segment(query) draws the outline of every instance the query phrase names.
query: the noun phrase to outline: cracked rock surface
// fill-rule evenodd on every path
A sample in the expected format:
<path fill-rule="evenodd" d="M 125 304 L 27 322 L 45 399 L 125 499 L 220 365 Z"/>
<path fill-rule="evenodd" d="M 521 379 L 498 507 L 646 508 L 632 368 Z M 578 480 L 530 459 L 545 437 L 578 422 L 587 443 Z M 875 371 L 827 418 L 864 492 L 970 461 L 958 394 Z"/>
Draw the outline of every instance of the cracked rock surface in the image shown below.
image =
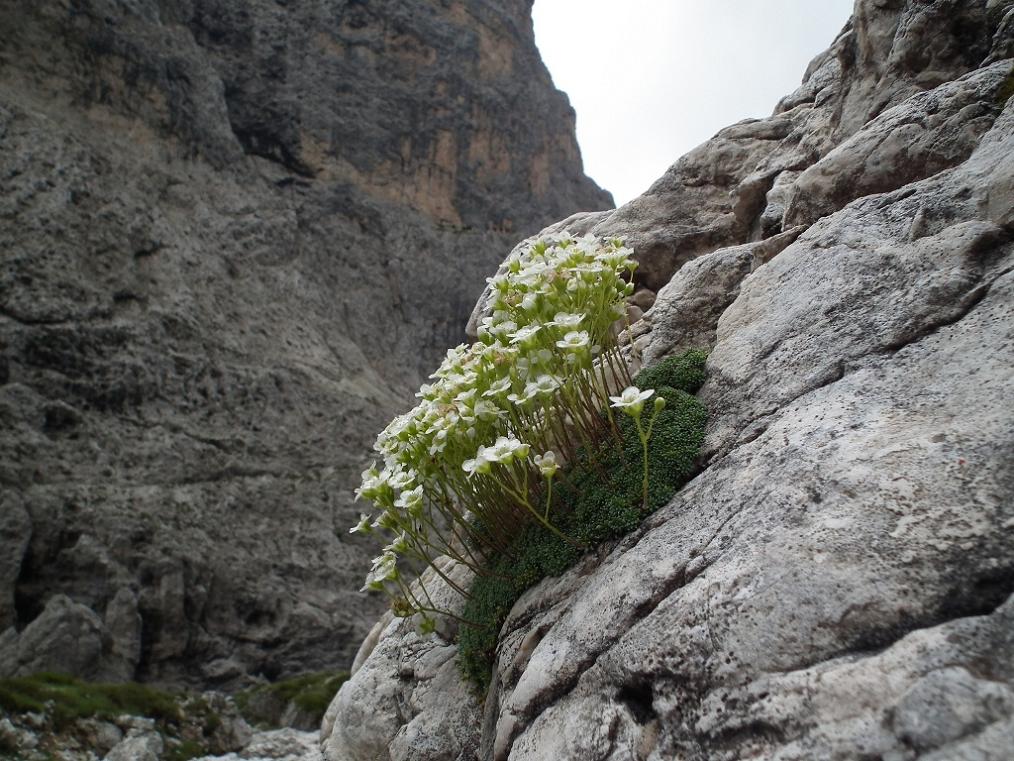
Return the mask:
<path fill-rule="evenodd" d="M 647 362 L 698 344 L 712 349 L 702 397 L 711 416 L 697 477 L 634 533 L 591 554 L 561 577 L 546 579 L 519 599 L 501 631 L 493 682 L 481 711 L 464 712 L 435 696 L 414 707 L 410 721 L 450 721 L 459 737 L 471 731 L 475 744 L 437 746 L 428 759 L 628 761 L 770 759 L 1007 759 L 1014 740 L 1014 607 L 1014 351 L 1014 100 L 999 97 L 1014 68 L 1008 53 L 1011 3 L 859 1 L 852 21 L 771 118 L 730 128 L 679 162 L 647 195 L 612 214 L 579 215 L 557 224 L 579 232 L 636 230 L 634 245 L 656 299 L 630 334 Z M 397 676 L 412 665 L 414 635 L 389 624 L 361 653 L 361 668 L 338 694 L 324 735 L 328 761 L 411 758 L 390 740 L 408 725 L 395 718 L 367 755 L 328 745 L 330 727 L 353 721 L 346 705 L 354 694 L 361 713 L 386 711 L 369 695 L 414 688 Z M 687 185 L 688 166 L 721 168 L 735 154 L 736 175 L 720 171 Z"/>

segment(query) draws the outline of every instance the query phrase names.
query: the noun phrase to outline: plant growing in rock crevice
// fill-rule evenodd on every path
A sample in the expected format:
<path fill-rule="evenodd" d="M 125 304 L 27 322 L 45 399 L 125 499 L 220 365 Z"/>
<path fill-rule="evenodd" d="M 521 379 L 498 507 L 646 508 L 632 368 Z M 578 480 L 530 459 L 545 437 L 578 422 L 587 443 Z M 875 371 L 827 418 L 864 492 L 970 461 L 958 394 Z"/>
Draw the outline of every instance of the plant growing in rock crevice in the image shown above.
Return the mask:
<path fill-rule="evenodd" d="M 585 550 L 636 529 L 644 517 L 665 504 L 694 473 L 696 456 L 702 443 L 707 414 L 703 404 L 694 395 L 703 382 L 706 352 L 694 349 L 642 371 L 634 380 L 638 387 L 654 387 L 656 397 L 666 400 L 653 422 L 650 448 L 645 449 L 633 416 L 618 420 L 623 446 L 618 448 L 608 443 L 595 453 L 596 465 L 590 452 L 580 451 L 556 491 L 555 506 L 561 531 L 579 540 L 580 547 L 570 546 L 535 524 L 528 526 L 513 544 L 509 553 L 494 560 L 491 574 L 475 578 L 462 615 L 473 623 L 462 626 L 459 635 L 459 662 L 464 676 L 483 695 L 489 685 L 498 636 L 509 611 L 525 591 L 547 576 L 558 576 L 574 564 Z M 637 460 L 647 450 L 647 487 Z M 601 466 L 610 474 L 604 482 L 598 471 Z"/>
<path fill-rule="evenodd" d="M 422 400 L 413 410 L 396 418 L 379 436 L 375 448 L 384 457 L 384 466 L 367 468 L 357 495 L 372 501 L 376 512 L 362 515 L 353 532 L 385 534 L 390 541 L 373 564 L 364 589 L 387 593 L 396 616 L 418 615 L 422 631 L 433 630 L 435 613 L 456 617 L 476 628 L 488 623 L 438 608 L 418 573 L 425 564 L 465 598 L 470 595 L 434 562 L 444 555 L 470 568 L 478 578 L 505 580 L 523 556 L 522 541 L 534 531 L 551 537 L 566 557 L 576 557 L 593 539 L 575 519 L 575 465 L 580 463 L 602 488 L 614 488 L 618 472 L 638 474 L 640 513 L 647 509 L 651 498 L 648 440 L 671 398 L 658 388 L 647 427 L 642 426 L 641 409 L 657 390 L 636 388 L 616 344 L 614 325 L 625 313 L 625 297 L 632 292 L 631 276 L 636 265 L 621 242 L 563 235 L 543 239 L 511 256 L 497 276 L 489 280 L 493 297 L 490 315 L 480 322 L 478 342 L 450 350 L 441 366 L 417 394 Z"/>

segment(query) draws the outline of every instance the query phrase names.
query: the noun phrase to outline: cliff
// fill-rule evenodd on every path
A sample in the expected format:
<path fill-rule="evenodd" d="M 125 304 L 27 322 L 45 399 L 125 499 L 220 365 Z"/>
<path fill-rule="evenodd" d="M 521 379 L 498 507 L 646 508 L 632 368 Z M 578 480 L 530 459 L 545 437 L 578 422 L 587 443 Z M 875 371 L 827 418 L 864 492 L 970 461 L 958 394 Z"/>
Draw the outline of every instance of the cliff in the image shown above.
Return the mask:
<path fill-rule="evenodd" d="M 346 665 L 378 611 L 378 603 L 356 592 L 369 549 L 344 538 L 353 513 L 350 489 L 381 422 L 400 407 L 447 346 L 457 342 L 482 279 L 511 243 L 572 210 L 608 208 L 611 198 L 583 175 L 569 102 L 553 86 L 534 45 L 529 1 L 275 3 L 271 0 L 0 0 L 0 439 L 0 675 L 50 670 L 92 678 L 229 686 L 249 675 L 274 677 Z"/>
<path fill-rule="evenodd" d="M 697 477 L 639 529 L 525 593 L 503 625 L 489 693 L 476 697 L 462 680 L 452 639 L 416 633 L 411 622 L 383 617 L 360 649 L 353 676 L 338 693 L 325 719 L 321 741 L 329 760 L 583 759 L 996 759 L 1007 758 L 1014 743 L 1014 414 L 1014 113 L 1014 3 L 970 0 L 857 0 L 852 20 L 769 118 L 734 124 L 675 163 L 647 193 L 616 211 L 574 215 L 550 228 L 626 237 L 641 262 L 639 304 L 652 307 L 629 331 L 633 351 L 649 363 L 692 346 L 709 346 L 708 379 L 699 394 L 711 415 Z"/>

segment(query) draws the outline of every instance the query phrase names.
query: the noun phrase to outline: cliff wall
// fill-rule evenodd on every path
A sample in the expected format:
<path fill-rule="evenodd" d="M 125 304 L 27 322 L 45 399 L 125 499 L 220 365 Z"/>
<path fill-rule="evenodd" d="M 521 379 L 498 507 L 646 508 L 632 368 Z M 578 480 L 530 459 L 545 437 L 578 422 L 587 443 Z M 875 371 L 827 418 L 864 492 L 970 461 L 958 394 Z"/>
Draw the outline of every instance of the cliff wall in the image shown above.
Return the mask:
<path fill-rule="evenodd" d="M 612 199 L 583 175 L 571 107 L 552 84 L 534 45 L 529 2 L 334 0 L 290 4 L 271 0 L 0 0 L 0 347 L 0 675 L 52 669 L 94 678 L 228 686 L 248 675 L 277 676 L 346 665 L 379 608 L 356 590 L 370 549 L 344 539 L 353 515 L 350 490 L 382 421 L 411 401 L 411 392 L 447 346 L 457 343 L 482 278 L 514 241 L 574 209 L 606 209 Z"/>

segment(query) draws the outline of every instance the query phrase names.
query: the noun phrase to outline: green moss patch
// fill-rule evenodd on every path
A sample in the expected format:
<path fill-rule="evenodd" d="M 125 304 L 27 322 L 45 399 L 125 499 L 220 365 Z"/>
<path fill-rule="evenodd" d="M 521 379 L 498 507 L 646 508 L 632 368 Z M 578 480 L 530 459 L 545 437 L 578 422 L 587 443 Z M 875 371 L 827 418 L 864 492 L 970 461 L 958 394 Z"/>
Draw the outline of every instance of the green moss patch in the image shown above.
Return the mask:
<path fill-rule="evenodd" d="M 658 416 L 649 444 L 649 477 L 647 506 L 643 505 L 642 448 L 632 419 L 620 416 L 618 422 L 623 441 L 622 449 L 611 441 L 592 456 L 583 450 L 554 487 L 551 520 L 565 535 L 580 542 L 580 547 L 567 543 L 538 524 L 529 524 L 513 543 L 510 555 L 495 560 L 490 575 L 476 577 L 462 617 L 479 625 L 462 625 L 459 637 L 459 659 L 464 676 L 483 694 L 488 689 L 498 634 L 512 606 L 525 591 L 547 576 L 558 576 L 573 565 L 583 553 L 607 540 L 621 537 L 636 528 L 646 516 L 668 502 L 674 494 L 694 473 L 695 459 L 703 440 L 707 413 L 703 404 L 693 396 L 704 382 L 707 352 L 692 350 L 644 370 L 633 380 L 640 389 L 653 388 L 668 404 Z"/>
<path fill-rule="evenodd" d="M 170 692 L 146 685 L 131 682 L 114 684 L 90 683 L 63 674 L 41 673 L 25 677 L 0 679 L 0 714 L 38 713 L 47 717 L 46 730 L 40 736 L 40 753 L 51 747 L 59 747 L 65 741 L 81 742 L 80 729 L 74 723 L 79 719 L 95 719 L 117 723 L 118 717 L 129 716 L 154 719 L 156 729 L 166 741 L 165 761 L 184 761 L 209 754 L 211 750 L 211 736 L 222 723 L 222 718 L 203 697 L 180 692 Z"/>
<path fill-rule="evenodd" d="M 290 704 L 294 705 L 315 723 L 319 723 L 332 699 L 349 676 L 347 671 L 308 674 L 246 690 L 235 695 L 236 705 L 247 721 L 260 726 L 278 726 L 280 716 Z"/>
<path fill-rule="evenodd" d="M 178 696 L 149 686 L 135 683 L 113 684 L 91 684 L 62 674 L 43 673 L 30 676 L 0 680 L 0 708 L 11 713 L 36 712 L 49 714 L 58 727 L 65 726 L 79 718 L 96 718 L 109 720 L 125 714 L 152 718 L 164 724 L 178 724 L 182 718 Z"/>

